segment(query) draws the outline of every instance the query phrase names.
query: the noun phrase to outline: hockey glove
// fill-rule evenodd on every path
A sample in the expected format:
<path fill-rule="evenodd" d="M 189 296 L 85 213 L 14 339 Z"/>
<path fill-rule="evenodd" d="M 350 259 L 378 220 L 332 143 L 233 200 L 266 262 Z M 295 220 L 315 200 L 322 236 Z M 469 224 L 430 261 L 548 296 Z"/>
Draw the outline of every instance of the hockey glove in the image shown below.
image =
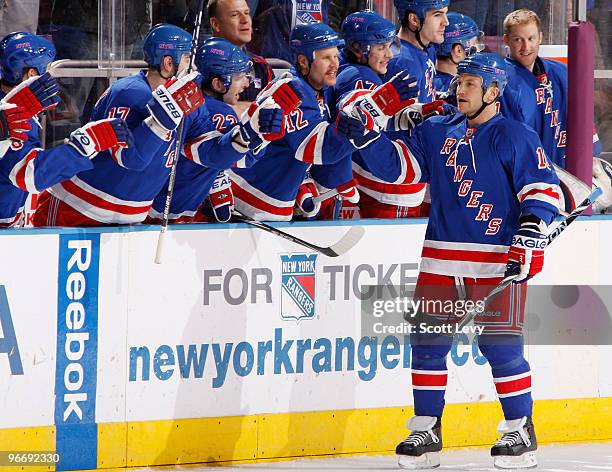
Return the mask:
<path fill-rule="evenodd" d="M 231 186 L 231 180 L 225 171 L 220 171 L 214 181 L 209 193 L 209 198 L 213 211 L 215 217 L 218 222 L 227 222 L 230 220 L 234 206 L 234 201 Z"/>
<path fill-rule="evenodd" d="M 27 141 L 28 137 L 26 133 L 31 130 L 31 125 L 28 121 L 29 117 L 25 109 L 12 104 L 0 103 L 0 142 L 9 139 L 14 139 L 22 141 Z"/>
<path fill-rule="evenodd" d="M 47 72 L 40 76 L 33 77 L 22 82 L 11 90 L 4 98 L 3 102 L 10 103 L 23 108 L 29 119 L 37 115 L 42 111 L 56 107 L 60 101 L 59 95 L 60 88 L 56 80 Z"/>
<path fill-rule="evenodd" d="M 410 131 L 425 120 L 433 116 L 446 114 L 446 111 L 444 107 L 445 103 L 441 100 L 438 100 L 424 104 L 415 103 L 407 107 L 394 115 L 392 124 L 393 124 L 392 129 L 396 131 Z"/>
<path fill-rule="evenodd" d="M 397 74 L 386 83 L 378 87 L 370 94 L 358 101 L 357 107 L 367 114 L 368 118 L 366 122 L 367 127 L 371 130 L 375 129 L 374 124 L 380 128 L 385 129 L 389 118 L 407 106 L 413 104 L 419 92 L 416 80 L 412 78 L 405 72 L 403 71 Z"/>
<path fill-rule="evenodd" d="M 193 112 L 204 103 L 204 98 L 200 89 L 194 81 L 199 73 L 193 72 L 180 79 L 173 78 L 155 89 L 152 94 L 153 98 L 148 102 L 147 107 L 154 122 L 149 121 L 148 124 L 155 133 L 164 139 L 168 132 L 176 129 L 183 117 Z"/>
<path fill-rule="evenodd" d="M 316 216 L 320 210 L 321 206 L 319 202 L 316 202 L 312 199 L 320 194 L 312 178 L 307 177 L 300 186 L 297 193 L 296 202 L 298 213 L 308 218 Z"/>
<path fill-rule="evenodd" d="M 298 84 L 297 80 L 290 77 L 281 79 L 269 84 L 266 88 L 259 93 L 256 101 L 258 105 L 262 105 L 271 99 L 282 111 L 283 117 L 281 124 L 281 128 L 276 131 L 262 131 L 262 138 L 267 141 L 272 141 L 283 138 L 285 131 L 285 121 L 291 113 L 297 109 L 302 102 L 303 96 Z M 260 127 L 262 126 L 260 121 Z"/>
<path fill-rule="evenodd" d="M 505 277 L 517 275 L 514 283 L 520 283 L 525 282 L 541 271 L 543 267 L 544 259 L 544 250 L 547 246 L 548 240 L 545 232 L 547 227 L 546 223 L 536 216 L 531 214 L 522 214 L 519 221 L 520 226 L 512 240 L 512 244 L 508 253 L 508 260 L 505 275 Z"/>
<path fill-rule="evenodd" d="M 232 140 L 232 144 L 236 152 L 245 153 L 249 150 L 260 149 L 262 145 L 267 145 L 269 141 L 279 139 L 283 137 L 285 130 L 285 116 L 281 108 L 275 103 L 270 96 L 259 105 L 256 101 L 252 102 L 251 106 L 242 114 L 239 126 L 234 128 L 234 135 Z"/>
<path fill-rule="evenodd" d="M 368 115 L 358 108 L 356 106 L 351 114 L 341 110 L 336 121 L 336 128 L 339 134 L 345 137 L 350 141 L 352 145 L 358 149 L 362 149 L 380 137 L 380 133 L 377 129 L 373 130 L 368 129 L 367 125 Z"/>
<path fill-rule="evenodd" d="M 108 118 L 99 121 L 91 122 L 82 127 L 77 129 L 71 133 L 68 144 L 74 147 L 82 155 L 89 158 L 93 158 L 98 152 L 109 149 L 119 147 L 127 147 L 133 143 L 133 138 L 132 134 L 124 120 L 115 118 Z"/>
<path fill-rule="evenodd" d="M 355 204 L 359 202 L 360 195 L 356 187 L 357 183 L 355 179 L 353 179 L 337 187 L 338 193 L 342 199 Z"/>
<path fill-rule="evenodd" d="M 270 83 L 259 93 L 256 100 L 258 104 L 263 103 L 267 98 L 272 97 L 273 101 L 281 108 L 284 114 L 289 114 L 299 106 L 303 99 L 303 95 L 300 89 L 298 80 L 289 75 L 289 76 L 280 79 Z"/>

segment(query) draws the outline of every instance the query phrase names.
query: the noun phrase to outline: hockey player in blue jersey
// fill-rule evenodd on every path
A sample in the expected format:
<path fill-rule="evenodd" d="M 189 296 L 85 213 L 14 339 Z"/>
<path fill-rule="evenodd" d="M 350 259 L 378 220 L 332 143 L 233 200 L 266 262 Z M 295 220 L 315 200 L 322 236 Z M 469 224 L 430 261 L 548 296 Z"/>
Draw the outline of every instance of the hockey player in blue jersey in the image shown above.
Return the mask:
<path fill-rule="evenodd" d="M 383 84 L 383 78 L 386 73 L 389 62 L 392 57 L 391 46 L 396 40 L 395 26 L 374 12 L 366 10 L 348 15 L 342 24 L 342 33 L 346 43 L 344 53 L 347 63 L 339 75 L 334 90 L 334 96 L 343 102 L 352 97 L 375 89 Z M 358 183 L 359 197 L 359 213 L 362 218 L 393 218 L 413 216 L 419 216 L 419 210 L 425 191 L 425 184 L 403 185 L 386 179 L 384 175 L 374 175 L 361 154 L 369 152 L 365 149 L 353 152 L 352 163 L 343 161 L 331 166 L 313 166 L 310 173 L 316 181 L 326 187 L 322 191 L 340 186 L 352 178 L 353 174 Z M 413 87 L 414 97 L 419 93 L 415 79 Z"/>
<path fill-rule="evenodd" d="M 520 9 L 509 14 L 504 21 L 504 40 L 509 50 L 509 56 L 506 60 L 509 72 L 508 93 L 503 96 L 501 102 L 501 110 L 504 115 L 526 123 L 536 131 L 542 141 L 545 150 L 552 162 L 563 168 L 565 167 L 568 81 L 567 66 L 557 61 L 544 59 L 539 56 L 539 48 L 542 42 L 541 20 L 535 12 L 525 9 Z M 594 131 L 594 155 L 598 155 L 601 150 L 597 135 Z"/>
<path fill-rule="evenodd" d="M 399 54 L 390 64 L 387 74 L 387 78 L 394 76 L 398 71 L 405 70 L 413 77 L 417 79 L 420 93 L 418 98 L 420 103 L 427 103 L 435 100 L 435 93 L 434 84 L 436 56 L 434 45 L 444 42 L 444 30 L 448 24 L 447 13 L 450 0 L 393 0 L 401 22 L 401 27 L 398 33 L 401 43 Z"/>
<path fill-rule="evenodd" d="M 443 93 L 448 92 L 452 79 L 457 75 L 457 67 L 460 62 L 471 54 L 484 50 L 483 33 L 472 18 L 457 12 L 449 12 L 447 16 L 449 24 L 445 28 L 443 44 L 435 44 L 435 49 L 437 58 L 436 69 L 436 74 L 434 80 L 434 85 L 436 92 Z"/>
<path fill-rule="evenodd" d="M 349 138 L 353 128 L 347 125 L 348 116 L 342 115 L 333 123 L 330 119 L 330 109 L 334 106 L 331 87 L 335 85 L 338 66 L 338 47 L 344 46 L 344 41 L 327 25 L 320 23 L 297 25 L 291 32 L 291 46 L 296 56 L 295 70 L 304 98 L 299 108 L 290 115 L 285 136 L 269 145 L 265 156 L 248 169 L 235 169 L 231 171 L 236 207 L 240 212 L 252 218 L 263 220 L 291 220 L 298 191 L 311 165 L 333 164 L 343 159 L 349 160 L 356 147 Z M 407 77 L 397 77 L 393 83 L 372 93 L 373 101 L 381 113 L 392 113 L 399 104 L 413 96 Z M 306 213 L 316 213 L 316 208 L 301 208 Z"/>
<path fill-rule="evenodd" d="M 497 112 L 496 101 L 503 94 L 507 79 L 504 60 L 496 54 L 476 53 L 459 63 L 457 86 L 458 113 L 448 116 L 431 118 L 416 128 L 409 139 L 390 141 L 382 133 L 367 146 L 379 158 L 368 160 L 369 165 L 393 169 L 396 175 L 407 183 L 430 182 L 431 211 L 426 233 L 415 297 L 429 303 L 429 309 L 423 315 L 430 323 L 442 316 L 443 322 L 456 320 L 455 312 L 440 308 L 466 298 L 476 303 L 505 277 L 516 277 L 513 284 L 498 296 L 475 321 L 483 328 L 478 347 L 491 366 L 493 378 L 504 416 L 499 428 L 503 435 L 491 450 L 496 466 L 502 468 L 527 468 L 536 465 L 534 452 L 537 446 L 532 420 L 531 375 L 529 365 L 523 355 L 523 325 L 525 286 L 521 284 L 542 270 L 547 227 L 558 213 L 559 181 L 536 133 L 524 124 L 504 117 Z M 401 465 L 408 468 L 427 468 L 439 465 L 439 452 L 442 447 L 441 424 L 447 378 L 446 358 L 451 348 L 452 337 L 422 333 L 417 329 L 410 341 L 412 348 L 412 376 L 415 416 L 407 423 L 412 432 L 396 449 Z"/>
<path fill-rule="evenodd" d="M 193 81 L 198 75 L 194 72 L 177 80 L 175 75 L 188 65 L 192 35 L 173 25 L 163 24 L 152 28 L 144 39 L 145 60 L 149 66 L 147 71 L 120 80 L 113 84 L 98 101 L 92 114 L 93 119 L 118 116 L 124 117 L 135 136 L 135 147 L 118 152 L 104 153 L 93 159 L 94 168 L 49 189 L 45 202 L 48 208 L 53 207 L 53 212 L 45 211 L 35 225 L 88 225 L 139 223 L 146 218 L 154 200 L 167 181 L 175 156 L 176 129 L 184 115 L 185 122 L 181 139 L 183 154 L 193 161 L 219 168 L 229 167 L 255 143 L 262 142 L 259 127 L 260 105 L 245 114 L 246 120 L 236 131 L 220 137 L 211 149 L 207 137 L 211 131 L 210 118 L 199 87 Z"/>
<path fill-rule="evenodd" d="M 206 106 L 210 115 L 208 123 L 208 133 L 204 135 L 204 140 L 199 149 L 199 154 L 212 154 L 219 151 L 217 143 L 225 134 L 235 132 L 237 127 L 241 126 L 241 121 L 231 106 L 237 104 L 241 94 L 249 85 L 252 78 L 253 68 L 249 57 L 240 49 L 228 41 L 220 38 L 210 38 L 198 48 L 195 59 L 196 66 L 201 75 L 201 87 L 206 96 Z M 233 205 L 230 179 L 224 170 L 229 167 L 226 163 L 219 167 L 213 159 L 208 159 L 209 165 L 204 165 L 191 154 L 191 158 L 178 160 L 175 185 L 170 211 L 170 222 L 195 222 L 209 220 L 202 211 L 198 211 L 207 195 L 216 220 L 222 222 L 229 221 Z M 291 108 L 282 109 L 277 105 L 271 108 L 262 108 L 259 113 L 259 126 L 262 133 L 280 135 L 284 125 L 284 114 L 297 107 L 300 97 L 294 94 Z M 235 153 L 235 162 L 231 166 L 247 167 L 265 153 L 265 146 L 263 141 L 259 147 Z M 161 218 L 166 200 L 167 185 L 154 200 L 150 216 L 157 219 Z M 288 87 L 278 91 L 296 92 Z"/>
<path fill-rule="evenodd" d="M 147 70 L 119 80 L 110 86 L 99 99 L 92 112 L 91 120 L 116 117 L 124 119 L 134 136 L 135 145 L 125 149 L 115 149 L 101 153 L 92 159 L 93 168 L 84 171 L 69 180 L 51 187 L 40 196 L 38 208 L 34 220 L 35 226 L 96 226 L 106 224 L 118 224 L 137 223 L 145 219 L 153 200 L 167 179 L 174 159 L 175 131 L 181 119 L 185 116 L 183 141 L 197 139 L 203 132 L 199 117 L 193 114 L 203 103 L 201 93 L 193 80 L 195 73 L 178 80 L 174 77 L 188 62 L 192 36 L 176 26 L 162 24 L 154 27 L 148 32 L 144 40 L 145 61 L 150 65 Z"/>
<path fill-rule="evenodd" d="M 23 207 L 29 193 L 36 194 L 48 187 L 71 177 L 78 172 L 93 167 L 90 160 L 97 152 L 116 146 L 127 146 L 131 138 L 124 122 L 117 119 L 90 123 L 74 131 L 70 136 L 67 143 L 47 150 L 43 149 L 39 138 L 40 128 L 35 116 L 41 111 L 55 107 L 59 102 L 59 86 L 45 70 L 55 57 L 55 49 L 50 41 L 27 32 L 15 32 L 0 40 L 1 99 L 4 107 L 8 107 L 7 112 L 16 113 L 26 121 L 9 133 L 9 140 L 3 142 L 0 160 L 0 226 L 20 227 L 23 223 Z"/>

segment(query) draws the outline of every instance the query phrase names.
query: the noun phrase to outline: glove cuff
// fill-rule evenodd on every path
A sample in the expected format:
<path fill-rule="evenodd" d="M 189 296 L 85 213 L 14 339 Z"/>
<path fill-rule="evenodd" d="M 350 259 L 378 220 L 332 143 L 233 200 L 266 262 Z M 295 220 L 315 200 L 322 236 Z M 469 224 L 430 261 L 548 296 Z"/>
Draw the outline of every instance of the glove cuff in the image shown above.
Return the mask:
<path fill-rule="evenodd" d="M 155 120 L 153 116 L 149 116 L 144 120 L 144 124 L 157 136 L 161 139 L 167 142 L 171 141 L 172 137 L 172 131 L 174 130 L 169 130 L 163 126 L 156 120 Z"/>

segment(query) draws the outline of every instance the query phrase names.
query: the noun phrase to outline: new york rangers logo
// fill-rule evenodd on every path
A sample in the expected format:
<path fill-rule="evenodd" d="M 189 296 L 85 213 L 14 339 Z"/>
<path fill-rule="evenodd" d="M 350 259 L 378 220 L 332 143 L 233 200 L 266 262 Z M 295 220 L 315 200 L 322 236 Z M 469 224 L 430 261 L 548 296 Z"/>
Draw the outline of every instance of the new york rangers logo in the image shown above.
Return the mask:
<path fill-rule="evenodd" d="M 305 24 L 322 22 L 322 15 L 321 0 L 303 0 L 301 1 L 293 2 L 295 24 Z"/>
<path fill-rule="evenodd" d="M 288 254 L 286 255 L 281 255 L 282 284 L 281 295 L 281 318 L 288 320 L 313 319 L 315 312 L 315 292 L 316 262 L 317 254 Z"/>

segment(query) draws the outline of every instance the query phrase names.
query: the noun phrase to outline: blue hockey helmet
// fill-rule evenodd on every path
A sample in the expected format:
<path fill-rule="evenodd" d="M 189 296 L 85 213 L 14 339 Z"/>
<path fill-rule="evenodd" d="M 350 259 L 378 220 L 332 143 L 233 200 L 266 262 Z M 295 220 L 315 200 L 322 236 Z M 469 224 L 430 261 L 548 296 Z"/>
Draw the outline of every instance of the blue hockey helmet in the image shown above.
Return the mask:
<path fill-rule="evenodd" d="M 199 72 L 202 76 L 202 83 L 207 87 L 215 77 L 220 78 L 227 89 L 231 86 L 232 78 L 235 74 L 243 74 L 253 77 L 253 65 L 246 53 L 225 39 L 219 38 L 210 38 L 198 47 L 195 58 L 195 63 Z"/>
<path fill-rule="evenodd" d="M 34 68 L 41 76 L 46 70 L 48 65 L 55 59 L 56 51 L 54 45 L 46 39 L 28 32 L 14 32 L 3 38 L 0 42 L 0 73 L 4 81 L 11 85 L 17 85 L 23 77 L 25 69 Z"/>
<path fill-rule="evenodd" d="M 467 55 L 477 52 L 483 48 L 482 39 L 483 33 L 478 27 L 474 20 L 468 16 L 455 12 L 449 12 L 447 16 L 449 24 L 446 26 L 444 34 L 444 43 L 435 45 L 436 54 L 440 56 L 450 56 L 452 48 L 455 44 L 459 44 L 463 46 Z M 479 44 L 475 47 L 479 50 L 474 50 L 469 43 L 472 38 L 479 38 Z"/>
<path fill-rule="evenodd" d="M 171 56 L 174 64 L 179 65 L 182 55 L 190 53 L 192 39 L 192 35 L 184 30 L 174 25 L 168 24 L 158 24 L 150 29 L 144 39 L 143 49 L 144 51 L 144 59 L 147 64 L 151 66 L 158 66 L 162 63 L 164 56 Z"/>
<path fill-rule="evenodd" d="M 340 48 L 344 46 L 344 41 L 331 27 L 324 23 L 312 23 L 308 24 L 300 24 L 295 26 L 292 30 L 290 36 L 290 44 L 292 52 L 296 55 L 303 54 L 310 60 L 314 60 L 314 54 L 316 50 L 324 49 L 334 47 Z"/>
<path fill-rule="evenodd" d="M 450 0 L 394 0 L 394 3 L 401 21 L 407 12 L 412 12 L 416 13 L 422 23 L 425 19 L 427 11 L 442 9 L 449 6 Z"/>
<path fill-rule="evenodd" d="M 502 96 L 505 87 L 507 83 L 507 73 L 505 61 L 501 56 L 495 53 L 477 53 L 468 57 L 460 62 L 457 68 L 457 76 L 468 74 L 480 76 L 483 82 L 482 87 L 485 91 L 492 83 L 496 82 L 499 90 L 499 96 Z"/>
<path fill-rule="evenodd" d="M 397 38 L 395 25 L 373 11 L 365 10 L 348 15 L 343 22 L 341 28 L 343 36 L 347 46 L 351 46 L 355 41 L 367 52 L 371 46 L 394 41 Z"/>

